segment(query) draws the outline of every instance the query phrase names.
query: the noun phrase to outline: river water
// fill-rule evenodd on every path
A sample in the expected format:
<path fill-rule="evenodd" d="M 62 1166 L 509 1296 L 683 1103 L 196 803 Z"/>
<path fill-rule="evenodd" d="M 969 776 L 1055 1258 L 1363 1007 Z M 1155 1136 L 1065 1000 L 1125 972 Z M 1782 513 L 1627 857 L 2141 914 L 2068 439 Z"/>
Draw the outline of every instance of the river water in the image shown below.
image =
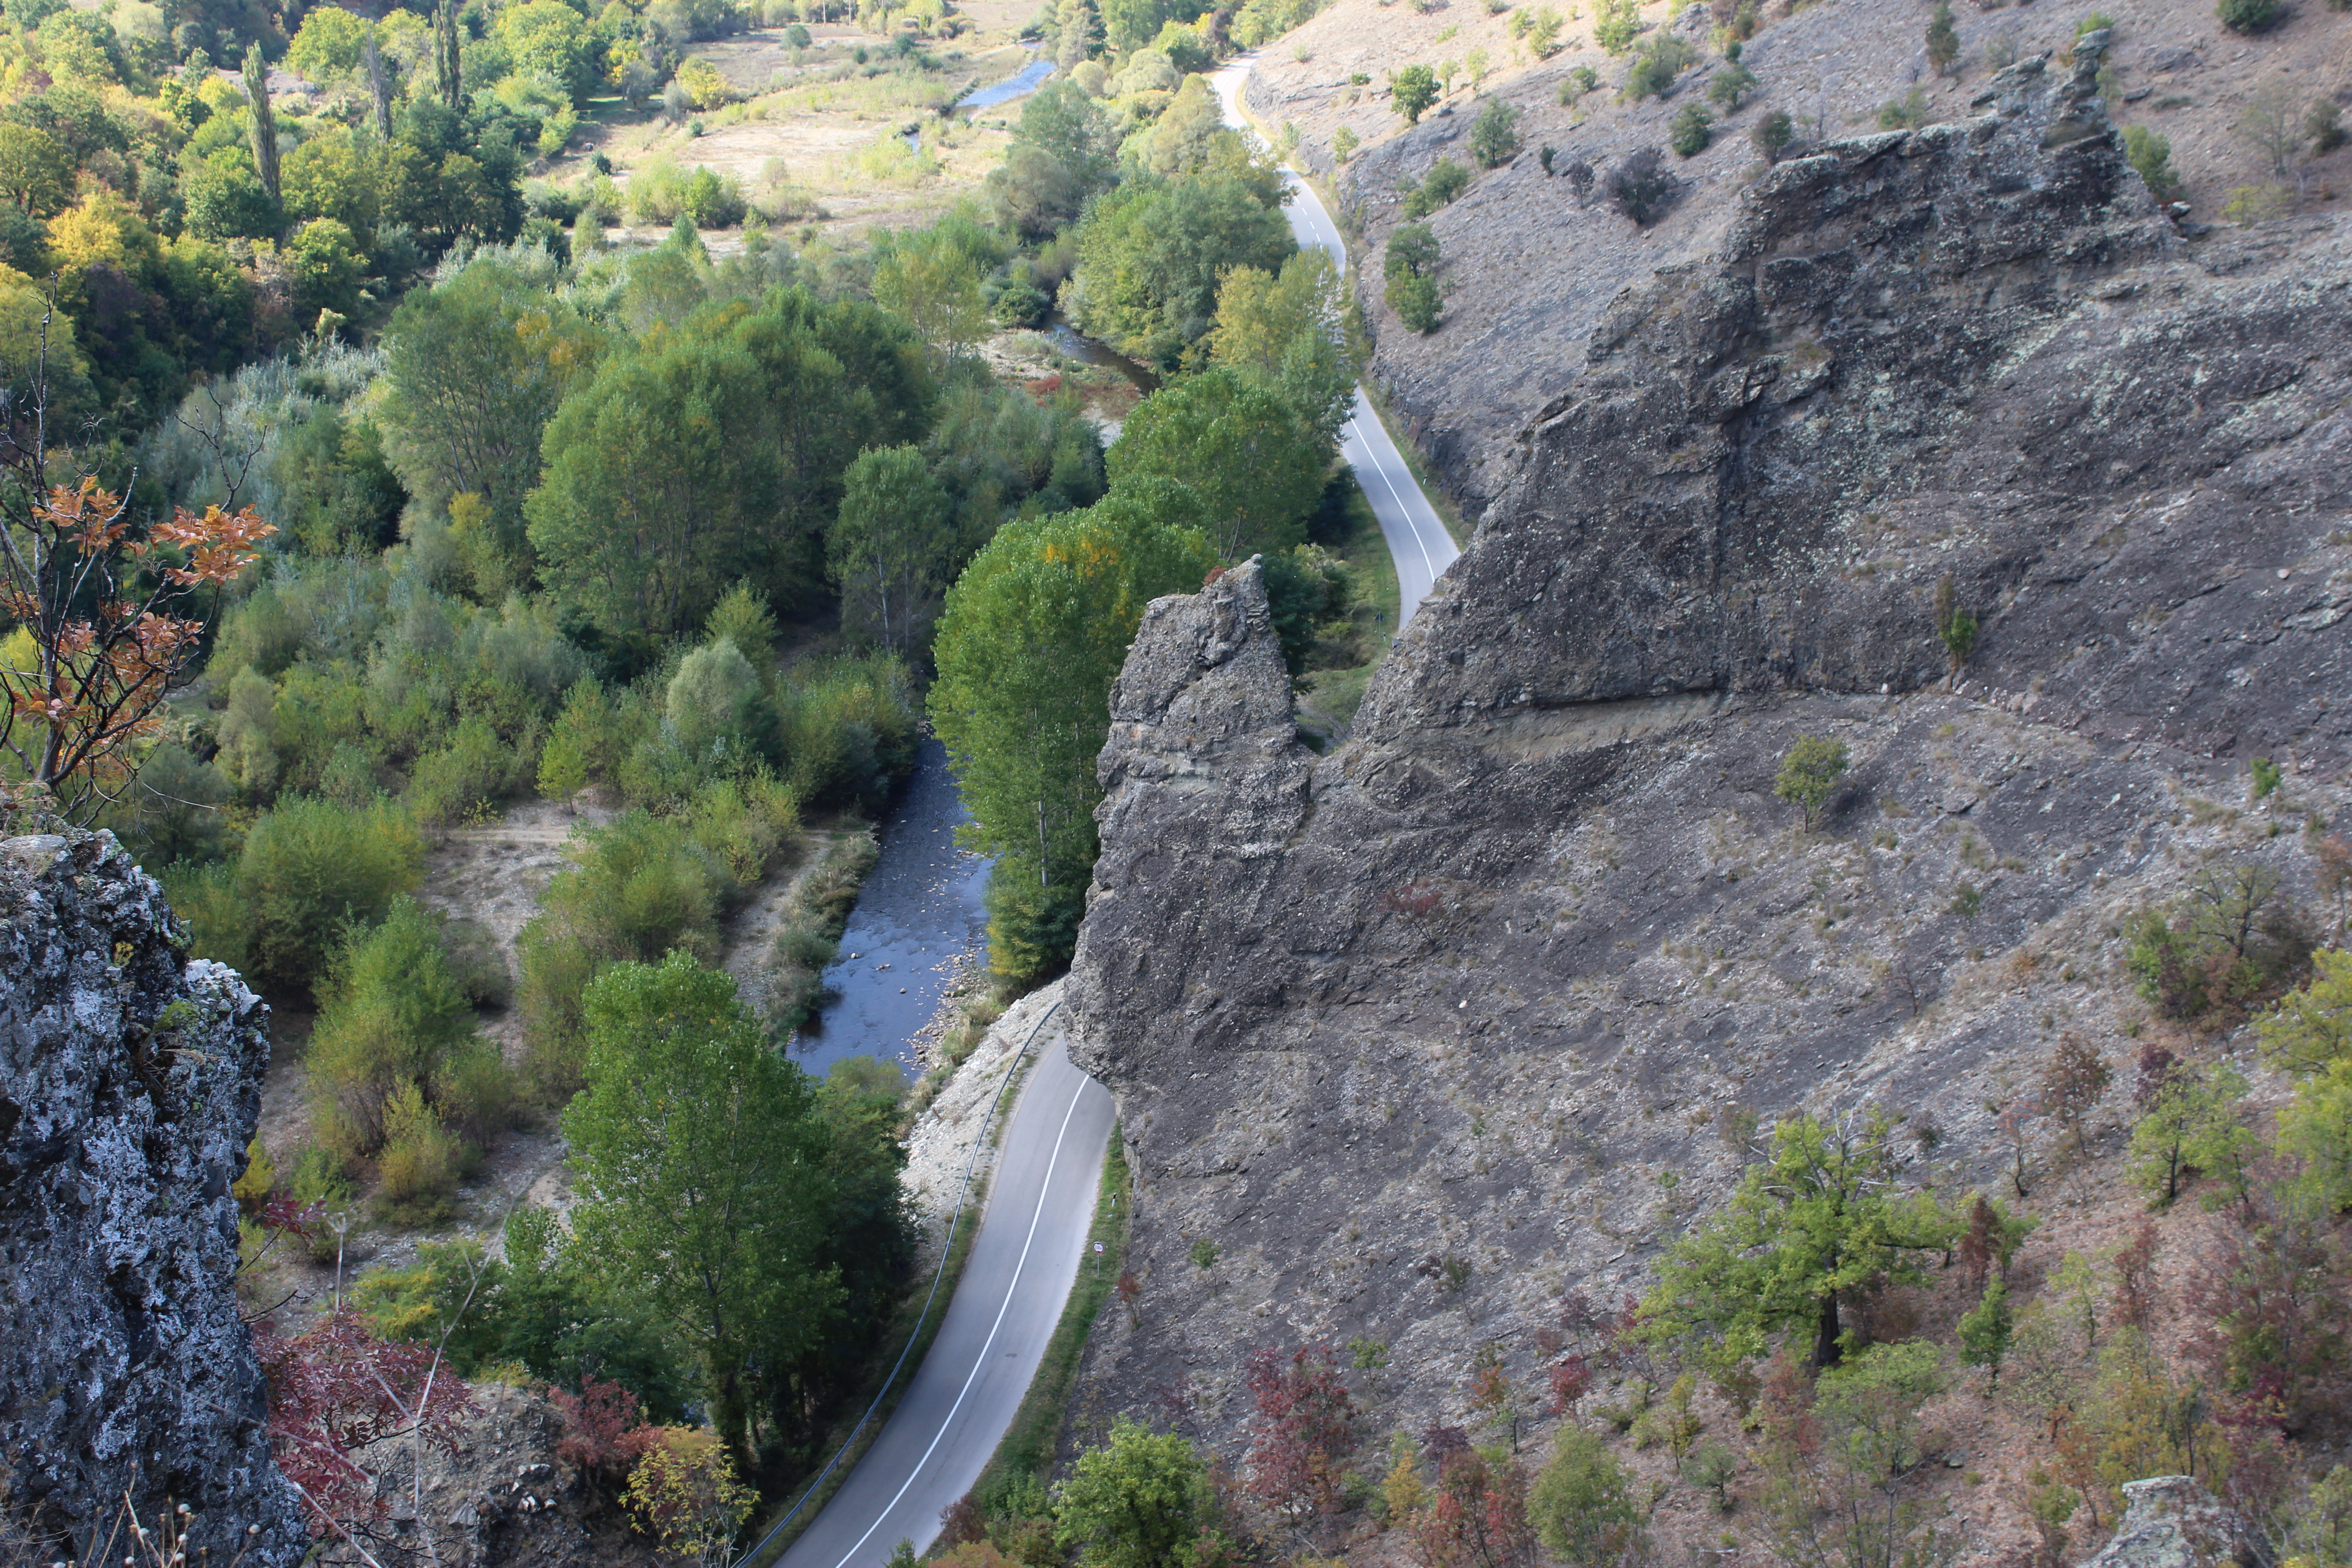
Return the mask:
<path fill-rule="evenodd" d="M 935 1014 L 960 960 L 982 961 L 985 941 L 984 890 L 990 862 L 956 846 L 952 829 L 968 820 L 940 742 L 923 743 L 915 771 L 901 786 L 880 831 L 880 858 L 864 884 L 841 941 L 838 956 L 823 976 L 829 994 L 811 1029 L 793 1040 L 792 1059 L 819 1078 L 837 1060 L 860 1054 L 896 1061 L 909 1072 L 916 1070 L 915 1037 Z"/>
<path fill-rule="evenodd" d="M 1055 61 L 1045 58 L 1032 60 L 1013 77 L 983 88 L 976 89 L 954 103 L 954 109 L 974 110 L 996 106 L 1034 91 L 1055 70 Z"/>

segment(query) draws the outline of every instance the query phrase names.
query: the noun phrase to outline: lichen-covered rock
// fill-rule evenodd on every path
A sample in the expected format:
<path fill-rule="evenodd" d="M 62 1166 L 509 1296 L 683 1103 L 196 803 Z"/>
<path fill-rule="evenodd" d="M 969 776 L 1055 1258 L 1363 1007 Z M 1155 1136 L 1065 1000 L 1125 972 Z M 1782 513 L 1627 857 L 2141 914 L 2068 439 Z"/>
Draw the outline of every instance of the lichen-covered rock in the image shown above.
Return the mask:
<path fill-rule="evenodd" d="M 2113 1538 L 2084 1568 L 2250 1568 L 2263 1559 L 2239 1517 L 2192 1478 L 2173 1475 L 2124 1483 L 2126 1511 Z"/>
<path fill-rule="evenodd" d="M 262 1006 L 231 970 L 188 960 L 162 890 L 106 833 L 24 835 L 0 842 L 0 1449 L 9 1468 L 9 1506 L 81 1549 L 120 1524 L 125 1496 L 142 1524 L 183 1503 L 193 1510 L 188 1546 L 259 1567 L 298 1561 L 309 1545 L 293 1493 L 268 1456 L 263 1379 L 234 1294 L 237 1211 L 230 1192 L 256 1124 L 268 1048 Z"/>

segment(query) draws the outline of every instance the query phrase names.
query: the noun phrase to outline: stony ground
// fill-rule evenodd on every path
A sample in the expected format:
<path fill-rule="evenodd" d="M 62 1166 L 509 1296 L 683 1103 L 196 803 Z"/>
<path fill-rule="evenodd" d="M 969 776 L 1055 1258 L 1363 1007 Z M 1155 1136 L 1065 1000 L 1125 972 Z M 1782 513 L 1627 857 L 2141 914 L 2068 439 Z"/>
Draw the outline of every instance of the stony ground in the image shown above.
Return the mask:
<path fill-rule="evenodd" d="M 1743 58 L 1759 80 L 1749 104 L 1717 125 L 1715 143 L 1689 161 L 1667 156 L 1687 192 L 1657 226 L 1643 230 L 1597 204 L 1580 207 L 1563 178 L 1546 179 L 1536 154 L 1547 143 L 1602 171 L 1635 147 L 1664 147 L 1667 121 L 1705 88 L 1712 65 L 1689 72 L 1671 99 L 1617 102 L 1625 66 L 1591 44 L 1591 6 L 1561 5 L 1564 47 L 1549 60 L 1532 61 L 1508 37 L 1513 16 L 1534 1 L 1492 15 L 1468 0 L 1444 0 L 1428 10 L 1387 0 L 1340 1 L 1260 54 L 1247 104 L 1265 127 L 1297 126 L 1305 161 L 1332 185 L 1359 227 L 1358 289 L 1376 351 L 1371 372 L 1465 509 L 1475 515 L 1493 500 L 1507 471 L 1511 441 L 1534 413 L 1573 382 L 1584 341 L 1618 292 L 1662 268 L 1696 260 L 1720 240 L 1728 195 L 1760 169 L 1748 134 L 1763 115 L 1784 109 L 1817 138 L 1874 129 L 1879 106 L 1922 89 L 1933 120 L 1961 118 L 1988 82 L 1987 47 L 2062 55 L 2093 8 L 2115 21 L 2112 61 L 2121 92 L 2116 117 L 2168 136 L 2198 222 L 2218 223 L 2231 190 L 2271 178 L 2264 155 L 2232 130 L 2253 94 L 2273 80 L 2286 83 L 2297 99 L 2352 102 L 2352 22 L 2319 5 L 2299 6 L 2285 26 L 2251 39 L 2223 31 L 2204 0 L 2120 0 L 2096 6 L 1955 6 L 1963 55 L 1957 76 L 1939 79 L 1927 66 L 1923 39 L 1926 11 L 1916 0 L 1841 0 L 1793 9 L 1775 2 Z M 1445 323 L 1427 338 L 1406 331 L 1382 306 L 1379 250 L 1401 219 L 1396 192 L 1444 154 L 1475 168 L 1466 140 L 1478 99 L 1464 71 L 1451 94 L 1416 127 L 1407 127 L 1384 96 L 1390 71 L 1407 64 L 1463 60 L 1482 47 L 1495 64 L 1484 89 L 1521 108 L 1524 152 L 1430 220 L 1448 259 Z M 2294 178 L 2305 212 L 2331 212 L 2352 189 L 2352 149 L 2305 162 Z M 1602 87 L 1569 106 L 1558 101 L 1562 82 L 1579 66 L 1597 71 Z M 1329 138 L 1344 123 L 1365 143 L 1346 167 L 1332 163 Z M 1661 0 L 1641 9 L 1650 27 L 1666 27 L 1684 6 Z M 1709 24 L 1702 12 L 1676 26 L 1704 49 Z"/>

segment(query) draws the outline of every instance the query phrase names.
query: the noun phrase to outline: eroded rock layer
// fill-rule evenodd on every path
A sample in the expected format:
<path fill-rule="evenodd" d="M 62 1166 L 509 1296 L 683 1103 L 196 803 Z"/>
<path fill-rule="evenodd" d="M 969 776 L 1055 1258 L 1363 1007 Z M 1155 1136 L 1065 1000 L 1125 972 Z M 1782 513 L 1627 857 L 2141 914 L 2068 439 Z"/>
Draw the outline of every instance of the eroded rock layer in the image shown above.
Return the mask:
<path fill-rule="evenodd" d="M 1883 1103 L 1940 1126 L 1936 1180 L 1990 1180 L 1990 1115 L 2072 1027 L 2122 1057 L 2121 927 L 2217 852 L 2268 864 L 2308 897 L 2302 819 L 2343 808 L 2352 672 L 2352 268 L 2340 235 L 2221 278 L 2184 255 L 2127 169 L 2095 92 L 2095 34 L 2063 79 L 2030 62 L 1997 79 L 1977 120 L 1849 142 L 1775 171 L 1745 192 L 1722 252 L 1622 299 L 1570 385 L 1527 433 L 1516 476 L 1374 682 L 1349 744 L 1320 759 L 1298 743 L 1255 572 L 1152 606 L 1116 693 L 1100 864 L 1068 991 L 1087 1065 L 1114 1088 L 1135 1158 L 1139 1304 L 1098 1331 L 1081 1412 L 1156 1406 L 1223 1441 L 1237 1430 L 1239 1362 L 1255 1345 L 1363 1337 L 1390 1346 L 1384 1424 L 1453 1417 L 1473 1342 L 1493 1342 L 1520 1377 L 1565 1289 L 1621 1293 L 1734 1171 L 1717 1113 Z M 1805 733 L 1844 740 L 1854 765 L 1814 832 L 1771 793 L 1779 760 Z M 1945 580 L 1982 627 L 1955 681 L 1934 608 Z M 2285 794 L 2249 815 L 2246 758 L 2285 763 Z"/>

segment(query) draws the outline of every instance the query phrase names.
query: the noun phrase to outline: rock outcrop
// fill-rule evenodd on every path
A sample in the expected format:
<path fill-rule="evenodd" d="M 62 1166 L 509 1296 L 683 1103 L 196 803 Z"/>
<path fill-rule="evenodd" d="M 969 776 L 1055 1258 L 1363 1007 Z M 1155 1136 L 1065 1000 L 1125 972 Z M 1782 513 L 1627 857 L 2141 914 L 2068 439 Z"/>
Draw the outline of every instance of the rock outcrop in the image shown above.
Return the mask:
<path fill-rule="evenodd" d="M 41 1539 L 69 1538 L 77 1562 L 123 1523 L 124 1501 L 151 1528 L 168 1508 L 189 1507 L 189 1555 L 261 1565 L 298 1562 L 310 1545 L 290 1488 L 269 1459 L 262 1376 L 231 1285 L 237 1259 L 236 1205 L 230 1193 L 256 1125 L 268 1047 L 262 1006 L 231 970 L 184 958 L 184 941 L 159 888 L 107 834 L 72 833 L 20 836 L 0 842 L 0 1296 L 9 1324 L 0 1340 L 0 1451 L 7 1464 L 7 1504 Z"/>
<path fill-rule="evenodd" d="M 2171 1476 L 2126 1482 L 2123 1487 L 2126 1510 L 2115 1534 L 2098 1553 L 2087 1560 L 2084 1568 L 2252 1568 L 2263 1559 L 2240 1518 L 2191 1477 Z"/>
<path fill-rule="evenodd" d="M 1137 1311 L 1097 1331 L 1081 1409 L 1181 1409 L 1214 1440 L 1235 1436 L 1239 1363 L 1256 1345 L 1362 1338 L 1389 1345 L 1382 1425 L 1459 1418 L 1472 1341 L 1493 1344 L 1519 1380 L 1568 1289 L 1614 1300 L 1736 1169 L 1717 1114 L 1884 1103 L 1937 1125 L 1936 1182 L 1992 1180 L 1991 1114 L 2072 1028 L 2127 1063 L 2120 930 L 2217 853 L 2266 863 L 2307 897 L 2312 869 L 2301 837 L 2240 816 L 2249 755 L 2287 766 L 2285 827 L 2345 808 L 2352 658 L 2352 266 L 2341 239 L 2218 277 L 2178 256 L 2093 96 L 2096 35 L 2061 79 L 2031 62 L 2000 75 L 1977 120 L 1834 144 L 1752 186 L 1711 262 L 1666 273 L 1614 306 L 1569 385 L 1526 436 L 1517 474 L 1379 674 L 1348 746 L 1319 759 L 1291 738 L 1287 689 L 1252 572 L 1151 607 L 1116 693 L 1099 865 L 1068 989 L 1083 1062 L 1115 1089 L 1136 1173 Z M 1854 766 L 1814 834 L 1770 794 L 1779 760 L 1802 733 L 1845 741 Z M 1944 581 L 1982 627 L 1954 684 L 1933 609 Z M 1199 1237 L 1219 1245 L 1213 1268 L 1186 1260 Z"/>

